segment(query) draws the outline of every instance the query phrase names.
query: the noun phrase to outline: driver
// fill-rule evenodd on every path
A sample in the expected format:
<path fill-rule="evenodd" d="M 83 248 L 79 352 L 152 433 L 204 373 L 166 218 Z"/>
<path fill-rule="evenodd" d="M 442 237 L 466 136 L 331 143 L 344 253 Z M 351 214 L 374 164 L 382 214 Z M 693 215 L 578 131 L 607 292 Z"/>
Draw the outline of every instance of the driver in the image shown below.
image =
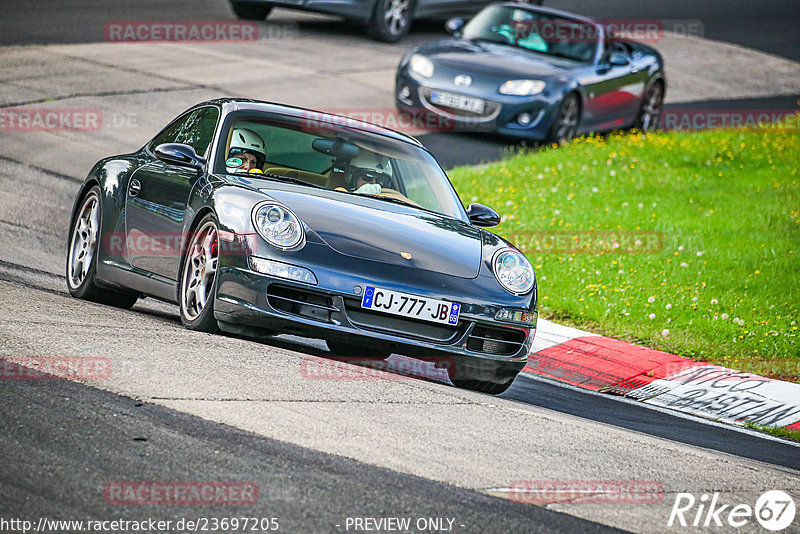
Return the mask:
<path fill-rule="evenodd" d="M 361 194 L 377 194 L 381 193 L 383 187 L 387 187 L 391 185 L 392 181 L 392 168 L 390 163 L 388 157 L 371 152 L 362 151 L 349 163 L 349 173 L 348 186 L 353 192 Z"/>
<path fill-rule="evenodd" d="M 226 170 L 230 173 L 243 173 L 254 172 L 258 173 L 262 172 L 266 157 L 265 143 L 261 137 L 252 130 L 244 128 L 235 128 L 232 134 L 231 143 L 226 164 Z"/>

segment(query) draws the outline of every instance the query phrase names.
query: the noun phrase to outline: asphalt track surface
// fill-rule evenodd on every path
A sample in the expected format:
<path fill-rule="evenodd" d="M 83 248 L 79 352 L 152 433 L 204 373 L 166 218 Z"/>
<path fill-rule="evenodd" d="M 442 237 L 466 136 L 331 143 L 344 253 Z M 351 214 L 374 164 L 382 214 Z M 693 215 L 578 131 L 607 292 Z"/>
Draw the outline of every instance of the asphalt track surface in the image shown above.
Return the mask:
<path fill-rule="evenodd" d="M 544 0 L 546 6 L 589 15 L 604 19 L 674 20 L 679 19 L 701 21 L 705 38 L 733 43 L 795 60 L 800 60 L 798 29 L 800 25 L 800 6 L 792 0 L 659 0 Z M 0 44 L 45 44 L 101 41 L 103 37 L 101 22 L 115 20 L 205 20 L 234 18 L 225 0 L 111 0 L 100 2 L 87 2 L 83 0 L 4 0 L 2 7 L 3 16 L 0 22 Z M 357 28 L 334 17 L 321 18 L 298 15 L 302 30 L 324 34 L 358 32 Z M 408 42 L 413 43 L 443 35 L 441 22 L 423 22 L 415 24 Z"/>
<path fill-rule="evenodd" d="M 151 517 L 160 521 L 213 517 L 278 518 L 279 532 L 345 532 L 347 517 L 453 518 L 453 532 L 518 532 L 522 524 L 527 532 L 613 532 L 617 530 L 540 507 L 531 506 L 403 474 L 257 436 L 202 419 L 67 381 L 51 381 L 34 384 L 5 380 L 0 382 L 0 459 L 3 466 L 0 476 L 0 518 L 80 520 L 84 519 L 141 521 Z M 258 487 L 257 503 L 243 506 L 109 505 L 102 492 L 107 483 L 132 480 L 147 481 L 231 481 L 253 483 Z M 65 406 L 69 406 L 69 419 L 64 418 Z"/>

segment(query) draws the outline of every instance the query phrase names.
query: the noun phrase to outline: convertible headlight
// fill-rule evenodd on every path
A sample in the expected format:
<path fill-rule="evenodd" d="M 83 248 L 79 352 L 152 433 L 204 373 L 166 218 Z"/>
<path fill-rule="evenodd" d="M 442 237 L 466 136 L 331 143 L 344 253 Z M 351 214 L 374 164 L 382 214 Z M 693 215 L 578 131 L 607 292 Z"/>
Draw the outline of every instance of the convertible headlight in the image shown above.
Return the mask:
<path fill-rule="evenodd" d="M 533 288 L 534 280 L 534 272 L 530 263 L 522 253 L 513 249 L 505 249 L 500 251 L 495 255 L 493 263 L 494 273 L 497 279 L 504 288 L 513 294 L 520 295 L 527 293 Z"/>
<path fill-rule="evenodd" d="M 434 73 L 434 65 L 429 59 L 419 54 L 413 54 L 410 59 L 410 67 L 412 71 L 426 78 L 432 77 Z"/>
<path fill-rule="evenodd" d="M 526 96 L 535 95 L 541 93 L 546 86 L 546 82 L 539 80 L 510 80 L 501 85 L 498 91 L 502 94 L 520 96 Z"/>
<path fill-rule="evenodd" d="M 303 226 L 298 218 L 284 206 L 273 203 L 262 203 L 255 206 L 252 214 L 253 224 L 259 234 L 271 245 L 284 250 L 295 248 L 303 242 L 304 238 Z"/>

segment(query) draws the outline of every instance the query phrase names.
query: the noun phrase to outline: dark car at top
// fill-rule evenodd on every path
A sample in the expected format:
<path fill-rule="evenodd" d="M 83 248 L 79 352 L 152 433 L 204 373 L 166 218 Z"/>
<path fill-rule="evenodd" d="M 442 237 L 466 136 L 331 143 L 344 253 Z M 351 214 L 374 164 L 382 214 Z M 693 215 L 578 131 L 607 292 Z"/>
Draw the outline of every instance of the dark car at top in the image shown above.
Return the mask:
<path fill-rule="evenodd" d="M 407 35 L 413 19 L 432 18 L 444 18 L 457 15 L 473 15 L 488 4 L 488 0 L 230 0 L 231 7 L 238 17 L 247 20 L 264 20 L 270 13 L 274 7 L 316 12 L 342 16 L 349 20 L 366 25 L 369 32 L 376 39 L 391 42 L 399 41 Z M 540 4 L 542 0 L 532 0 Z"/>
<path fill-rule="evenodd" d="M 432 115 L 457 130 L 489 131 L 512 137 L 553 142 L 568 140 L 577 135 L 634 127 L 649 131 L 658 127 L 666 88 L 663 59 L 657 51 L 646 45 L 616 37 L 600 22 L 566 12 L 518 3 L 501 3 L 488 6 L 465 25 L 461 19 L 451 19 L 446 26 L 455 36 L 412 49 L 401 59 L 396 76 L 395 99 L 398 109 L 406 113 Z"/>
<path fill-rule="evenodd" d="M 73 296 L 129 308 L 141 297 L 148 296 L 178 304 L 182 323 L 192 330 L 261 336 L 289 333 L 326 340 L 334 355 L 375 359 L 398 353 L 434 362 L 447 371 L 455 385 L 495 394 L 505 390 L 524 366 L 536 326 L 537 289 L 534 271 L 524 255 L 510 243 L 483 229 L 500 223 L 497 212 L 475 203 L 465 209 L 447 177 L 432 155 L 412 137 L 350 119 L 276 104 L 238 99 L 222 99 L 202 103 L 184 112 L 137 152 L 104 158 L 91 169 L 76 198 L 70 224 L 66 268 L 67 287 Z"/>

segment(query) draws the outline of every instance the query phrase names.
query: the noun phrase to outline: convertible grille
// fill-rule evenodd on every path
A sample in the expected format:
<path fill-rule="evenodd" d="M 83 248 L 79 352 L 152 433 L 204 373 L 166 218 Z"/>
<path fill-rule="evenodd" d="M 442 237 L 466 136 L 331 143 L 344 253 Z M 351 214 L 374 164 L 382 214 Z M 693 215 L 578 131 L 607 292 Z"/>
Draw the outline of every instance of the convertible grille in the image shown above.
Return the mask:
<path fill-rule="evenodd" d="M 267 291 L 268 303 L 275 309 L 290 314 L 326 322 L 331 322 L 331 313 L 341 311 L 334 305 L 331 297 L 324 294 L 297 288 L 272 284 Z"/>
<path fill-rule="evenodd" d="M 527 336 L 524 331 L 518 329 L 508 328 L 498 328 L 482 326 L 476 326 L 473 330 L 468 339 L 467 346 L 468 350 L 496 355 L 515 355 L 525 343 Z"/>
<path fill-rule="evenodd" d="M 462 335 L 466 324 L 462 322 L 455 326 L 438 324 L 379 313 L 361 308 L 359 300 L 345 299 L 345 307 L 348 318 L 353 325 L 363 329 L 398 335 L 410 338 L 434 342 L 442 344 L 452 342 Z"/>

